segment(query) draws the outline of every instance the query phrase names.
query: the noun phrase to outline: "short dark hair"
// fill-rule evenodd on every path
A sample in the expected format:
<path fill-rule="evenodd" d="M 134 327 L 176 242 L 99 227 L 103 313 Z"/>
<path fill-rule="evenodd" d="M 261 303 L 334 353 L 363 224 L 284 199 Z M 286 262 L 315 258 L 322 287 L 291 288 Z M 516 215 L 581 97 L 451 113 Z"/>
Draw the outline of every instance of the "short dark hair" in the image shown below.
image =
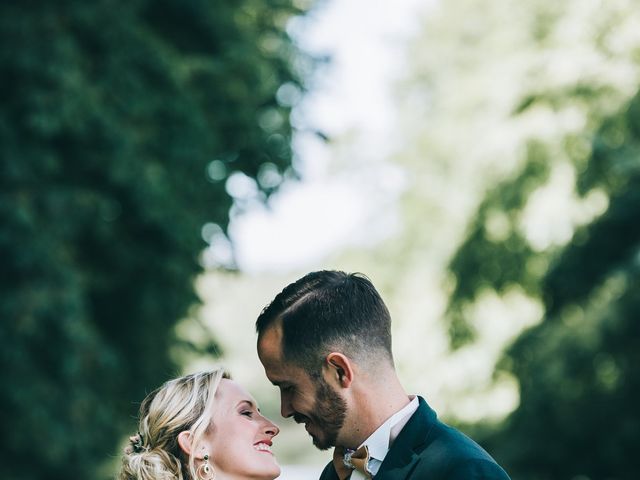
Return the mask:
<path fill-rule="evenodd" d="M 261 313 L 256 322 L 256 329 L 259 336 L 278 320 L 282 322 L 282 350 L 285 360 L 293 362 L 311 374 L 319 372 L 323 361 L 331 348 L 340 348 L 344 354 L 359 360 L 383 353 L 393 365 L 391 348 L 390 314 L 381 297 L 369 279 L 364 274 L 322 270 L 310 273 L 284 288 Z"/>

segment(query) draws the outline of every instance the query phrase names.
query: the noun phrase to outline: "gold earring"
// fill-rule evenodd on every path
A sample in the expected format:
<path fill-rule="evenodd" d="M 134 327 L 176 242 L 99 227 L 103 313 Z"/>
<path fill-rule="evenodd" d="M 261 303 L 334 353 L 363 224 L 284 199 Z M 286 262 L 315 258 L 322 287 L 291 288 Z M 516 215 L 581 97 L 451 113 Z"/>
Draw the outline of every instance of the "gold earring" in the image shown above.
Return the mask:
<path fill-rule="evenodd" d="M 215 480 L 216 476 L 215 472 L 213 468 L 209 463 L 209 455 L 205 453 L 204 458 L 204 462 L 199 466 L 196 472 L 199 479 L 204 480 Z"/>

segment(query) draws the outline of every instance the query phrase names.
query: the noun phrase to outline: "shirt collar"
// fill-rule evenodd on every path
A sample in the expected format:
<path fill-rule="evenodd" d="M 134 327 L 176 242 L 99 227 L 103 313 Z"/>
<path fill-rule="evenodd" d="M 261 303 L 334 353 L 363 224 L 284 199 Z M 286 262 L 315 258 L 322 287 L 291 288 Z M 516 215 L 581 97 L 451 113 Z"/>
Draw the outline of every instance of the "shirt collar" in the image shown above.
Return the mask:
<path fill-rule="evenodd" d="M 411 402 L 390 417 L 359 446 L 367 445 L 371 457 L 380 461 L 383 461 L 387 453 L 392 442 L 406 424 L 412 415 L 417 409 L 419 405 L 418 397 L 415 395 L 410 395 Z"/>

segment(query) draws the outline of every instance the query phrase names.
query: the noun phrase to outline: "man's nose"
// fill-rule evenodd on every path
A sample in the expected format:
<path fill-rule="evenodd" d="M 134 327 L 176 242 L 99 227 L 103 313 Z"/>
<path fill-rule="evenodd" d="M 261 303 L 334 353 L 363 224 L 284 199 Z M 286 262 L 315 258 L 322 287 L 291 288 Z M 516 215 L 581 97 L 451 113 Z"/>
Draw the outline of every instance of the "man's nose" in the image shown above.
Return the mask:
<path fill-rule="evenodd" d="M 281 393 L 281 416 L 285 418 L 288 418 L 292 416 L 295 412 L 291 405 L 291 403 L 287 395 L 282 395 Z"/>

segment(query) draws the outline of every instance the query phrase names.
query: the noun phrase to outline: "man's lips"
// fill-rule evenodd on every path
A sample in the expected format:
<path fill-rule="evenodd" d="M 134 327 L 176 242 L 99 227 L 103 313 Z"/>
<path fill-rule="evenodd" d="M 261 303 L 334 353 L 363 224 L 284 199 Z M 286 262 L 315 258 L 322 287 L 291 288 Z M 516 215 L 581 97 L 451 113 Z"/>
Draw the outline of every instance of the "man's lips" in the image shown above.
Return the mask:
<path fill-rule="evenodd" d="M 295 422 L 299 424 L 303 423 L 308 424 L 306 423 L 310 423 L 310 419 L 307 417 L 303 415 L 299 414 L 294 414 L 294 416 L 293 417 Z"/>
<path fill-rule="evenodd" d="M 304 424 L 305 428 L 305 429 L 309 434 L 313 436 L 310 431 L 310 427 L 313 423 L 310 418 L 300 414 L 294 414 L 293 418 L 296 423 L 300 424 Z"/>
<path fill-rule="evenodd" d="M 296 423 L 300 424 L 304 424 L 306 430 L 308 431 L 309 427 L 311 423 L 310 419 L 306 418 L 304 419 L 299 419 L 301 420 L 296 419 Z"/>

